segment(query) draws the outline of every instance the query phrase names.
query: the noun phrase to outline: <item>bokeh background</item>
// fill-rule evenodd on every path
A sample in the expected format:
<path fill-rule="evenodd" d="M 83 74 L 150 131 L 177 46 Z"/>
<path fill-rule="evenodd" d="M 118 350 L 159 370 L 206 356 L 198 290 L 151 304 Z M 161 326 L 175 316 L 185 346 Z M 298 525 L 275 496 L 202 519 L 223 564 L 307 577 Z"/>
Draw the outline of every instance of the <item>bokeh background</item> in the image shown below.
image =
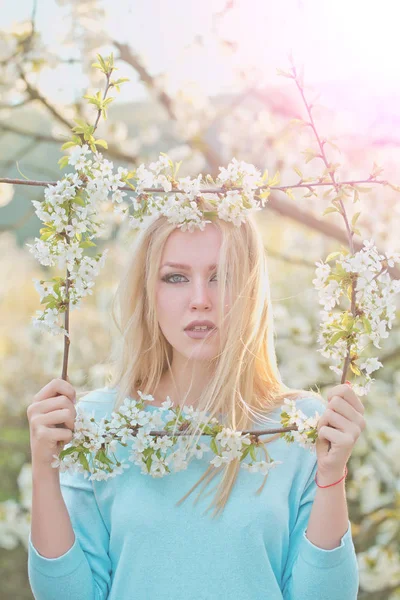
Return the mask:
<path fill-rule="evenodd" d="M 298 182 L 297 168 L 307 177 L 318 177 L 324 169 L 320 160 L 305 161 L 307 148 L 317 149 L 314 132 L 291 122 L 306 117 L 305 103 L 293 80 L 278 75 L 277 69 L 288 70 L 290 55 L 303 75 L 305 98 L 312 105 L 318 134 L 336 144 L 325 148 L 331 162 L 340 163 L 337 180 L 367 180 L 374 162 L 384 168 L 384 179 L 399 185 L 400 134 L 399 5 L 395 0 L 303 0 L 246 0 L 188 2 L 183 0 L 39 0 L 4 1 L 0 8 L 0 177 L 53 181 L 63 177 L 57 163 L 77 116 L 94 121 L 94 108 L 81 97 L 103 87 L 102 74 L 91 66 L 98 54 L 114 53 L 118 77 L 129 77 L 109 109 L 107 121 L 101 120 L 96 134 L 110 145 L 104 155 L 116 165 L 131 167 L 156 160 L 160 151 L 183 163 L 179 175 L 216 174 L 235 156 L 273 174 L 279 169 L 282 181 L 288 185 Z M 26 409 L 36 392 L 53 378 L 62 376 L 63 340 L 32 327 L 32 317 L 41 307 L 32 279 L 47 279 L 63 273 L 41 266 L 27 250 L 42 226 L 30 201 L 43 199 L 43 188 L 0 184 L 0 571 L 1 599 L 32 599 L 26 569 L 31 497 L 30 445 Z M 318 350 L 317 337 L 320 307 L 313 283 L 316 262 L 345 243 L 341 218 L 337 214 L 321 216 L 328 203 L 321 188 L 313 197 L 294 189 L 293 199 L 281 192 L 273 193 L 259 218 L 270 268 L 278 360 L 284 380 L 291 386 L 323 391 L 339 382 Z M 384 365 L 365 398 L 367 427 L 354 448 L 346 486 L 353 536 L 360 567 L 360 600 L 400 599 L 400 339 L 398 318 L 389 336 L 374 353 Z M 107 226 L 95 252 L 109 248 L 109 255 L 91 296 L 85 298 L 81 310 L 71 312 L 71 343 L 68 377 L 79 393 L 107 385 L 111 369 L 106 359 L 116 339 L 109 308 L 132 234 L 107 204 L 102 217 Z M 372 238 L 381 250 L 399 250 L 400 194 L 388 186 L 374 185 L 360 194 L 359 241 Z"/>

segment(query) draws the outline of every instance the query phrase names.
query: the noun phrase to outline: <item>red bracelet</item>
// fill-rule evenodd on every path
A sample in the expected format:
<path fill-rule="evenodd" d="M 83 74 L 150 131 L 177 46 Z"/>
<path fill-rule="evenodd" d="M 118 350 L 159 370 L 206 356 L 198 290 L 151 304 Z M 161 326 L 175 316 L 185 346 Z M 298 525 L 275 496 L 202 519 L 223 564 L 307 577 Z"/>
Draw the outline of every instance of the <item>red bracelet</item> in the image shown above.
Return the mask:
<path fill-rule="evenodd" d="M 325 488 L 333 486 L 340 482 L 347 477 L 348 472 L 347 465 L 345 467 L 345 473 L 343 477 L 341 479 L 334 483 L 324 486 L 319 485 L 317 481 L 317 473 L 316 471 L 315 477 L 315 481 L 318 487 L 321 488 Z"/>

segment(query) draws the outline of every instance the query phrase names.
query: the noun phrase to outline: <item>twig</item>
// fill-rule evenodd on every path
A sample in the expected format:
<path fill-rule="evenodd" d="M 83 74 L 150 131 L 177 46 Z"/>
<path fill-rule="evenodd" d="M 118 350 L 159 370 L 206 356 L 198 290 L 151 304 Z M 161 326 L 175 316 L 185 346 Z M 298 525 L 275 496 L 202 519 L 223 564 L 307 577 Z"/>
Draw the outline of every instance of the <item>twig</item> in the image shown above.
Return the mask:
<path fill-rule="evenodd" d="M 309 123 L 315 135 L 320 151 L 320 157 L 323 161 L 331 179 L 336 192 L 343 187 L 342 183 L 336 182 L 335 177 L 335 172 L 331 165 L 327 159 L 324 147 L 325 142 L 321 142 L 317 129 L 316 129 L 310 106 L 306 100 L 303 88 L 298 79 L 295 66 L 292 64 L 292 68 L 295 83 L 300 93 L 307 111 L 309 119 Z M 341 209 L 340 213 L 344 219 L 347 236 L 347 242 L 350 248 L 351 255 L 354 255 L 355 249 L 353 238 L 354 233 L 351 229 L 348 220 L 347 215 L 343 201 L 339 196 L 339 201 Z M 350 337 L 347 342 L 347 354 L 344 362 L 341 380 L 342 385 L 347 380 L 347 373 L 351 360 L 351 351 L 352 341 Z M 352 290 L 351 293 L 351 314 L 356 317 L 356 292 L 357 278 L 352 276 L 351 283 Z"/>
<path fill-rule="evenodd" d="M 319 219 L 313 215 L 298 208 L 294 203 L 279 199 L 271 195 L 266 204 L 266 209 L 270 209 L 284 217 L 306 226 L 317 231 L 330 238 L 346 243 L 347 239 L 346 232 L 339 227 L 324 220 Z M 0 178 L 0 183 L 34 186 L 41 186 L 56 185 L 57 181 L 46 181 L 26 180 L 6 178 Z M 317 183 L 300 184 L 289 186 L 283 188 L 273 186 L 269 188 L 272 190 L 277 190 L 299 187 L 307 187 L 333 185 L 329 182 L 315 182 Z M 180 190 L 174 190 L 170 192 L 166 192 L 161 188 L 145 188 L 144 191 L 149 193 L 157 190 L 161 193 L 165 194 L 170 193 L 186 193 Z M 387 268 L 393 277 L 400 278 L 400 269 L 396 266 Z M 364 247 L 360 241 L 355 240 L 353 244 L 357 251 Z M 354 181 L 352 182 L 341 182 L 342 185 L 347 184 L 367 183 L 364 181 Z M 132 192 L 131 187 L 125 186 L 120 189 Z M 368 183 L 385 183 L 380 181 L 368 181 Z M 206 191 L 217 193 L 217 189 Z M 240 188 L 230 188 L 233 189 L 242 189 Z M 206 190 L 202 190 L 205 194 Z"/>

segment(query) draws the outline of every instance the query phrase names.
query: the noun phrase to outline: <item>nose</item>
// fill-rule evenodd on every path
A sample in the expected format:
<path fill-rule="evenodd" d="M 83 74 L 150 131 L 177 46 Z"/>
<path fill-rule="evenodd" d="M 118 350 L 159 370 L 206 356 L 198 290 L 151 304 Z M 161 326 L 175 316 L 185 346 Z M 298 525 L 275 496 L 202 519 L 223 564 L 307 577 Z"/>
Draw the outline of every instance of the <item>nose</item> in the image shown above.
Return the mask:
<path fill-rule="evenodd" d="M 191 292 L 190 301 L 190 308 L 195 309 L 204 310 L 212 308 L 212 303 L 210 293 L 209 285 L 208 281 L 198 281 L 193 283 L 191 287 L 190 294 Z"/>

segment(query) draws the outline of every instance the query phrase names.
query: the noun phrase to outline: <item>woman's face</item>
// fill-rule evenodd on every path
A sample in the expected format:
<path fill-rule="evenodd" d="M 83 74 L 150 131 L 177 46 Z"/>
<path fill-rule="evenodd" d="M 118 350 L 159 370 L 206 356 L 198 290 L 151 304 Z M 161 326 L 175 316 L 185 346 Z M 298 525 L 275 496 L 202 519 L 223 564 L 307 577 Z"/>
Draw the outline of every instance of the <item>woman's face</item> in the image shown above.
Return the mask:
<path fill-rule="evenodd" d="M 196 339 L 189 336 L 185 329 L 193 320 L 210 320 L 218 329 L 219 317 L 217 313 L 217 301 L 218 291 L 217 268 L 221 238 L 221 231 L 214 224 L 207 224 L 204 231 L 197 230 L 190 232 L 177 229 L 170 235 L 164 248 L 157 284 L 157 308 L 159 325 L 164 335 L 175 351 L 190 359 L 210 359 L 219 352 L 219 329 L 211 333 L 207 332 L 206 337 Z M 174 267 L 166 263 L 175 263 Z"/>

